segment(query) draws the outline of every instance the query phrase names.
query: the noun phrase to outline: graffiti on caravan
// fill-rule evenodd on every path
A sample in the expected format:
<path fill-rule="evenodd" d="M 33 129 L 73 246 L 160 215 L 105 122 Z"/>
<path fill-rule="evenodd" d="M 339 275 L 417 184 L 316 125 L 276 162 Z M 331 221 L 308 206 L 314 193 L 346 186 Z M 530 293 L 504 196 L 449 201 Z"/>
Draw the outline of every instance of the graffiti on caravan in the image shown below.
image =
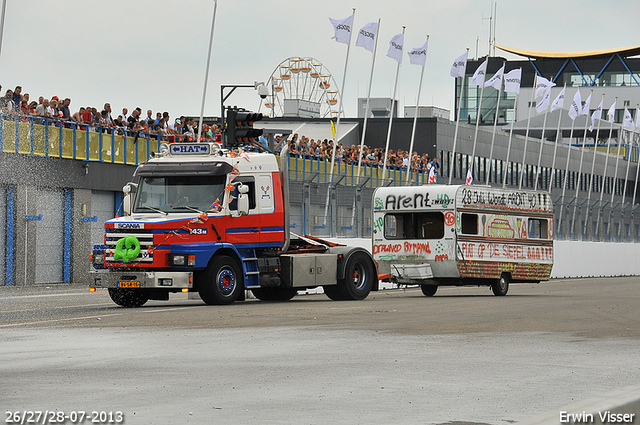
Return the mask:
<path fill-rule="evenodd" d="M 544 192 L 506 191 L 495 191 L 488 189 L 463 188 L 459 193 L 459 202 L 463 205 L 468 206 L 477 205 L 511 209 L 525 209 L 542 210 L 546 211 L 551 209 L 551 203 L 548 193 Z"/>
<path fill-rule="evenodd" d="M 374 201 L 374 210 L 380 210 L 384 208 L 386 210 L 403 210 L 418 209 L 436 207 L 446 208 L 454 202 L 447 194 L 438 194 L 432 199 L 429 192 L 419 193 L 418 192 L 408 195 L 400 195 L 390 194 L 385 197 L 384 204 L 381 199 L 376 197 Z"/>

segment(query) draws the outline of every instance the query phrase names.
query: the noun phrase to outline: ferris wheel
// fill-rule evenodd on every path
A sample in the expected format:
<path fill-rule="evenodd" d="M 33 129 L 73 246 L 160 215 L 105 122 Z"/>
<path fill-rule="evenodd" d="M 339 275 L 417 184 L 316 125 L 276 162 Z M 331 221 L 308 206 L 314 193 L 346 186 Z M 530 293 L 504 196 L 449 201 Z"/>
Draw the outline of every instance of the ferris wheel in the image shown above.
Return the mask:
<path fill-rule="evenodd" d="M 345 111 L 338 111 L 340 103 L 340 97 L 335 80 L 327 68 L 319 61 L 313 58 L 291 57 L 281 62 L 270 75 L 267 85 L 272 94 L 261 102 L 260 109 L 264 106 L 268 115 L 276 117 L 283 116 L 301 116 L 327 118 L 337 117 L 339 113 Z"/>

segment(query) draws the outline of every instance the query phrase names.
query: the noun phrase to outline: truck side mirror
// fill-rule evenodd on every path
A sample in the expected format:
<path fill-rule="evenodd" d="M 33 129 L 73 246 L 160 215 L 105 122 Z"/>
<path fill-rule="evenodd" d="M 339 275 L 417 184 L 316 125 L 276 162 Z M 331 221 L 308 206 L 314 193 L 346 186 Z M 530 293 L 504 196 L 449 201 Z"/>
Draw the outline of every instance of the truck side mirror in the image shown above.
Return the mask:
<path fill-rule="evenodd" d="M 241 184 L 238 187 L 238 191 L 239 193 L 237 203 L 237 210 L 239 215 L 247 215 L 249 212 L 249 199 L 248 194 L 249 190 L 249 186 Z"/>
<path fill-rule="evenodd" d="M 131 200 L 134 192 L 138 185 L 134 183 L 129 183 L 124 186 L 122 190 L 124 194 L 122 203 L 122 207 L 123 215 L 131 215 L 132 204 Z"/>

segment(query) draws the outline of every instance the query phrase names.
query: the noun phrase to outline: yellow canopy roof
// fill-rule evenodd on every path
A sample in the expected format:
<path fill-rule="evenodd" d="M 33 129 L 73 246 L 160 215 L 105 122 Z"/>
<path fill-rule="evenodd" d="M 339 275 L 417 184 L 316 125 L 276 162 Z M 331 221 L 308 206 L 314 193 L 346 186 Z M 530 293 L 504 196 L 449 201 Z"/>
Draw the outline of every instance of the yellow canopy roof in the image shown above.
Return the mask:
<path fill-rule="evenodd" d="M 494 46 L 501 50 L 518 55 L 532 58 L 559 59 L 582 58 L 593 58 L 605 56 L 609 56 L 616 53 L 623 57 L 628 57 L 640 55 L 640 46 L 610 49 L 606 49 L 585 51 L 563 52 L 558 52 L 540 51 L 519 49 L 499 46 Z"/>

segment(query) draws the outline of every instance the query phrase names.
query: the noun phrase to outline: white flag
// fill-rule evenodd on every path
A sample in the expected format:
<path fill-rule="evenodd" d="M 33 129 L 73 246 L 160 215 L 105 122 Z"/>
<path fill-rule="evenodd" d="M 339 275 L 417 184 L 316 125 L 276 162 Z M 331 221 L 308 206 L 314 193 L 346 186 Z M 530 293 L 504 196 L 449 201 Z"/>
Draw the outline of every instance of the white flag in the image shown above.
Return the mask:
<path fill-rule="evenodd" d="M 563 108 L 565 95 L 566 86 L 565 86 L 555 99 L 552 104 L 551 107 L 551 112 L 555 111 L 557 109 L 561 109 Z"/>
<path fill-rule="evenodd" d="M 511 71 L 504 75 L 504 91 L 512 93 L 518 93 L 519 95 L 521 83 L 522 69 L 518 68 Z"/>
<path fill-rule="evenodd" d="M 469 87 L 482 85 L 484 83 L 485 73 L 486 75 L 487 61 L 489 60 L 485 60 L 477 69 L 474 74 L 469 83 Z"/>
<path fill-rule="evenodd" d="M 398 63 L 402 63 L 403 42 L 404 38 L 404 34 L 398 34 L 393 37 L 389 43 L 389 49 L 387 55 L 389 57 L 396 60 Z"/>
<path fill-rule="evenodd" d="M 329 18 L 331 22 L 334 27 L 335 35 L 331 38 L 341 43 L 349 44 L 350 38 L 353 22 L 354 14 L 345 19 L 341 20 L 336 20 Z"/>
<path fill-rule="evenodd" d="M 425 66 L 426 62 L 427 47 L 428 43 L 428 38 L 423 46 L 412 49 L 411 51 L 407 53 L 409 55 L 411 64 Z"/>
<path fill-rule="evenodd" d="M 590 107 L 591 96 L 592 94 L 591 92 L 587 99 L 582 106 L 582 108 L 581 115 L 585 115 L 588 116 Z"/>
<path fill-rule="evenodd" d="M 589 130 L 589 131 L 593 131 L 595 124 L 597 120 L 602 118 L 603 104 L 603 100 L 602 100 L 599 105 L 596 109 L 591 116 L 591 124 Z"/>
<path fill-rule="evenodd" d="M 467 185 L 471 185 L 473 182 L 473 177 L 472 173 L 471 168 L 469 168 L 467 173 L 466 180 L 465 184 Z"/>
<path fill-rule="evenodd" d="M 557 84 L 553 83 L 545 78 L 536 74 L 536 94 L 535 96 L 536 98 L 545 96 L 544 95 L 545 91 L 549 90 Z"/>
<path fill-rule="evenodd" d="M 456 77 L 464 77 L 466 72 L 467 59 L 468 55 L 468 49 L 465 53 L 456 58 L 454 62 L 450 71 L 450 75 L 455 78 Z"/>
<path fill-rule="evenodd" d="M 623 127 L 626 128 L 630 130 L 634 130 L 635 128 L 633 118 L 629 110 L 625 106 L 625 110 L 623 122 Z"/>
<path fill-rule="evenodd" d="M 436 176 L 435 171 L 436 167 L 434 166 L 432 166 L 430 170 L 428 180 L 428 184 L 431 184 L 436 183 Z"/>
<path fill-rule="evenodd" d="M 503 63 L 503 65 L 496 73 L 492 78 L 484 83 L 484 87 L 486 88 L 490 86 L 497 90 L 500 90 L 502 83 L 504 72 L 505 65 Z"/>
<path fill-rule="evenodd" d="M 536 105 L 536 110 L 539 114 L 545 111 L 549 108 L 550 100 L 550 94 L 551 92 L 550 87 L 548 90 L 544 91 L 542 100 L 538 101 Z"/>
<path fill-rule="evenodd" d="M 578 89 L 575 95 L 572 103 L 570 107 L 568 115 L 573 120 L 575 120 L 578 116 L 582 114 L 582 104 L 581 97 L 579 89 Z"/>
<path fill-rule="evenodd" d="M 615 121 L 615 115 L 616 105 L 616 101 L 614 101 L 614 102 L 608 111 L 608 120 L 610 123 L 614 123 Z"/>
<path fill-rule="evenodd" d="M 369 22 L 362 28 L 360 30 L 357 37 L 356 46 L 364 47 L 367 50 L 373 52 L 377 35 L 378 27 L 378 23 L 374 22 Z"/>

